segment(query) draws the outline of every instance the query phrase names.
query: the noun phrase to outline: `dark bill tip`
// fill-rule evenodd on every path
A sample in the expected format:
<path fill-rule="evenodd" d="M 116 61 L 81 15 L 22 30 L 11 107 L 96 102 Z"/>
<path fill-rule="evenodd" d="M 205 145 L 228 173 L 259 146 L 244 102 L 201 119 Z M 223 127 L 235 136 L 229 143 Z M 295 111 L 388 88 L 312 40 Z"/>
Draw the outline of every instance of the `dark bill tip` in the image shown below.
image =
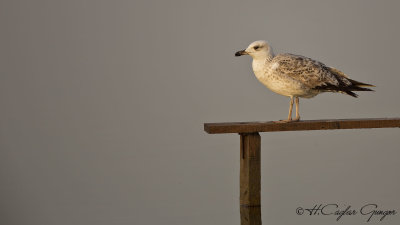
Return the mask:
<path fill-rule="evenodd" d="M 235 54 L 235 56 L 247 55 L 248 54 L 244 51 L 246 50 L 240 50 L 242 51 L 237 51 Z"/>

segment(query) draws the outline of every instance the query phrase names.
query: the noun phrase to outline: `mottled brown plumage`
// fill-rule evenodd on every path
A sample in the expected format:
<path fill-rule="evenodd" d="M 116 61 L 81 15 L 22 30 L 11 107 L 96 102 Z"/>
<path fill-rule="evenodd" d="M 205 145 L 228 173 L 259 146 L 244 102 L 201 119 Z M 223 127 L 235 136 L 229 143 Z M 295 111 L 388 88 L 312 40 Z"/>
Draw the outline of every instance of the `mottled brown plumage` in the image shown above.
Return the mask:
<path fill-rule="evenodd" d="M 351 91 L 372 91 L 371 89 L 363 87 L 373 87 L 373 85 L 368 84 L 353 80 L 343 73 L 335 68 L 329 67 L 320 62 L 307 57 L 291 54 L 281 54 L 274 57 L 271 61 L 271 63 L 276 63 L 279 65 L 276 69 L 275 73 L 286 75 L 295 80 L 300 82 L 304 85 L 311 89 L 318 90 L 324 92 L 338 92 L 347 94 L 357 98 L 357 94 Z"/>

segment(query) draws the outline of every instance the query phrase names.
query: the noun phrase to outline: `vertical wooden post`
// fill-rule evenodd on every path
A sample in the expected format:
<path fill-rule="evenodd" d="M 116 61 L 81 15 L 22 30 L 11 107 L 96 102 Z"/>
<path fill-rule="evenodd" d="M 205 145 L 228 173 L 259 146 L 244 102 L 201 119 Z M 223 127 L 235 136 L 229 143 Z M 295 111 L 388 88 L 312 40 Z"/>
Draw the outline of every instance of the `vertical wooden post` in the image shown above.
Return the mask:
<path fill-rule="evenodd" d="M 261 225 L 261 138 L 259 133 L 241 133 L 240 136 L 240 205 L 241 221 L 241 225 Z"/>

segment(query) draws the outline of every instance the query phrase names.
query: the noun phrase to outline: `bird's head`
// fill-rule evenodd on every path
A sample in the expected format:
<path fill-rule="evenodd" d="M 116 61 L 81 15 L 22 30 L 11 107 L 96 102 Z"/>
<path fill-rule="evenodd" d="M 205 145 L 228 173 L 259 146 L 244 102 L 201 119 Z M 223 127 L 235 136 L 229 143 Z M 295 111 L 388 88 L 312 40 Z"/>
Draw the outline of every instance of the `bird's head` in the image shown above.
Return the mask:
<path fill-rule="evenodd" d="M 272 50 L 267 42 L 263 40 L 259 40 L 252 43 L 244 50 L 238 51 L 235 54 L 235 56 L 248 55 L 249 55 L 254 59 L 258 59 L 269 58 L 273 55 Z"/>

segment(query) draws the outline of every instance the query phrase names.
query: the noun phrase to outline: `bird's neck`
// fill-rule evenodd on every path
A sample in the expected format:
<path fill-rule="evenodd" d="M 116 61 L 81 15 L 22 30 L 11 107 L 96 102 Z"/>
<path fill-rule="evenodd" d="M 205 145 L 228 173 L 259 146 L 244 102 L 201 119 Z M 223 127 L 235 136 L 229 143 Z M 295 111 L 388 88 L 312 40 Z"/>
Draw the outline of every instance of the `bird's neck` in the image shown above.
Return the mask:
<path fill-rule="evenodd" d="M 273 54 L 269 54 L 263 57 L 257 57 L 253 58 L 252 65 L 253 70 L 256 76 L 262 75 L 263 71 L 266 71 L 266 69 L 269 65 L 271 62 L 273 58 Z"/>

